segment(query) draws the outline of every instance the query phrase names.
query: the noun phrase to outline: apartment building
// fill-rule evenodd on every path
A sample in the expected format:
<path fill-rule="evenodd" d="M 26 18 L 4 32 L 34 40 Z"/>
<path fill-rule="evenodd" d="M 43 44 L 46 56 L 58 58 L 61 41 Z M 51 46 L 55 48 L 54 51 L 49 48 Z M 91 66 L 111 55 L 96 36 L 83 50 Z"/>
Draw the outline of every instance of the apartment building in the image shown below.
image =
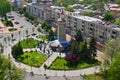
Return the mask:
<path fill-rule="evenodd" d="M 76 35 L 76 30 L 79 30 L 77 29 L 81 30 L 83 37 L 88 40 L 91 38 L 89 37 L 95 36 L 98 42 L 101 42 L 99 43 L 104 44 L 109 40 L 113 38 L 120 38 L 120 26 L 114 24 L 109 22 L 105 22 L 99 19 L 86 16 L 80 15 L 78 15 L 80 14 L 75 12 L 71 13 L 73 12 L 68 12 L 64 11 L 64 16 L 64 17 L 66 21 L 66 34 L 68 34 L 74 37 L 75 33 Z M 58 10 L 56 14 L 57 15 L 56 19 L 57 21 L 57 17 L 59 17 L 61 15 L 63 15 L 63 14 L 59 14 L 62 12 L 60 10 L 58 14 Z"/>
<path fill-rule="evenodd" d="M 90 39 L 90 37 L 94 36 L 96 38 L 98 45 L 99 46 L 103 48 L 104 47 L 103 45 L 109 40 L 113 38 L 120 38 L 120 26 L 113 24 L 109 22 L 105 22 L 99 19 L 86 16 L 80 15 L 79 12 L 72 12 L 64 11 L 64 8 L 62 7 L 49 8 L 48 8 L 41 6 L 38 7 L 37 5 L 29 4 L 27 6 L 28 13 L 29 12 L 33 15 L 37 17 L 41 21 L 48 21 L 52 20 L 54 22 L 51 24 L 54 24 L 58 26 L 59 26 L 59 23 L 57 21 L 60 17 L 62 14 L 65 20 L 66 25 L 65 27 L 63 26 L 66 30 L 66 34 L 70 35 L 70 36 L 74 37 L 75 34 L 76 36 L 76 32 L 78 29 L 81 30 L 82 34 L 85 40 L 86 39 L 88 42 Z"/>
<path fill-rule="evenodd" d="M 27 3 L 27 11 L 31 14 L 39 19 L 39 21 L 43 22 L 44 21 L 50 21 L 52 18 L 51 14 L 52 16 L 52 11 L 49 7 L 45 7 L 41 4 L 29 3 Z"/>

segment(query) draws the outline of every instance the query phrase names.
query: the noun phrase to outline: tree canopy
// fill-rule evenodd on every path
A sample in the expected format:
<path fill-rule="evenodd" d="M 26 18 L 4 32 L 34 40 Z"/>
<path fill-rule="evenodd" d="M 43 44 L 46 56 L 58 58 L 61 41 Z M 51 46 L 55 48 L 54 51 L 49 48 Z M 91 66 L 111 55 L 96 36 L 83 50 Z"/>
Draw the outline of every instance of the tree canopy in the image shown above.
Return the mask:
<path fill-rule="evenodd" d="M 116 20 L 115 23 L 115 24 L 120 25 L 120 20 Z"/>
<path fill-rule="evenodd" d="M 64 9 L 67 11 L 74 12 L 74 8 L 72 7 L 68 7 Z"/>
<path fill-rule="evenodd" d="M 83 41 L 83 38 L 80 30 L 78 30 L 75 36 L 76 41 L 79 43 Z"/>
<path fill-rule="evenodd" d="M 109 13 L 105 13 L 104 18 L 104 20 L 109 21 L 113 20 L 114 18 L 114 16 L 113 15 Z"/>
<path fill-rule="evenodd" d="M 115 0 L 116 3 L 120 5 L 120 0 Z"/>
<path fill-rule="evenodd" d="M 15 66 L 11 61 L 3 56 L 0 55 L 0 80 L 23 80 L 25 76 L 25 72 L 22 70 L 16 67 Z"/>
<path fill-rule="evenodd" d="M 120 53 L 119 51 L 119 55 L 116 56 L 112 62 L 108 71 L 108 77 L 109 75 L 108 80 L 119 80 L 120 78 Z"/>
<path fill-rule="evenodd" d="M 15 59 L 18 59 L 20 56 L 21 55 L 23 54 L 23 50 L 20 44 L 20 41 L 18 44 L 12 47 L 12 54 Z"/>
<path fill-rule="evenodd" d="M 104 53 L 105 53 L 104 56 L 105 56 L 104 59 L 105 63 L 107 60 L 109 66 L 110 64 L 111 63 L 113 58 L 118 55 L 118 52 L 120 52 L 120 40 L 118 39 L 113 39 L 109 41 L 108 42 L 106 45 L 106 47 Z"/>
<path fill-rule="evenodd" d="M 109 41 L 108 42 L 106 45 L 104 53 L 104 59 L 103 57 L 104 61 L 103 64 L 103 68 L 105 75 L 104 76 L 109 79 L 106 80 L 119 80 L 120 76 L 119 78 L 120 72 L 120 62 L 119 64 L 120 60 L 120 39 L 113 39 Z"/>
<path fill-rule="evenodd" d="M 93 60 L 96 56 L 97 49 L 96 44 L 96 39 L 93 37 L 92 37 L 89 43 L 89 53 L 91 53 L 91 58 L 93 58 Z"/>
<path fill-rule="evenodd" d="M 44 29 L 45 31 L 49 31 L 51 29 L 51 25 L 46 22 L 43 22 L 41 26 L 43 30 Z"/>
<path fill-rule="evenodd" d="M 11 7 L 10 3 L 6 0 L 0 0 L 0 15 L 1 17 L 5 17 L 6 13 L 7 13 L 11 11 Z"/>

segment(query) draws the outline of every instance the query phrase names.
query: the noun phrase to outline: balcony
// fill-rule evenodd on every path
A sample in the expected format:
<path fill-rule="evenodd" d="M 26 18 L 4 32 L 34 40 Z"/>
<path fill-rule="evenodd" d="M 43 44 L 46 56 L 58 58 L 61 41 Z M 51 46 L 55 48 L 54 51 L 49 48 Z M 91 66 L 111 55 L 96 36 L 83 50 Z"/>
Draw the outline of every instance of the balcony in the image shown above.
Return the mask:
<path fill-rule="evenodd" d="M 118 36 L 116 34 L 112 34 L 111 37 L 112 38 L 116 38 Z"/>

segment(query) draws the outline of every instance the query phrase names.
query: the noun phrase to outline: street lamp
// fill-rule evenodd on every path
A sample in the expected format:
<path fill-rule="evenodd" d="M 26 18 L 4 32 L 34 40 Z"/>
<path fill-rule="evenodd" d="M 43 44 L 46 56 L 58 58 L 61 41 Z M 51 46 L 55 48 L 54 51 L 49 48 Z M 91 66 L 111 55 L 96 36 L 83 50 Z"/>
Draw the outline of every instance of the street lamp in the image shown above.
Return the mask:
<path fill-rule="evenodd" d="M 18 32 L 19 36 L 19 41 L 21 37 L 20 35 L 22 33 L 20 31 Z"/>
<path fill-rule="evenodd" d="M 8 54 L 9 64 L 9 76 L 10 80 L 12 80 L 11 77 L 11 65 L 10 58 L 10 54 Z"/>
<path fill-rule="evenodd" d="M 65 76 L 65 62 L 64 64 L 64 78 Z"/>
<path fill-rule="evenodd" d="M 46 72 L 47 66 L 45 63 L 44 66 L 43 66 L 45 70 L 45 72 L 44 76 L 46 76 Z"/>
<path fill-rule="evenodd" d="M 49 66 L 49 62 L 50 52 L 49 49 L 47 55 L 48 53 L 48 64 Z"/>

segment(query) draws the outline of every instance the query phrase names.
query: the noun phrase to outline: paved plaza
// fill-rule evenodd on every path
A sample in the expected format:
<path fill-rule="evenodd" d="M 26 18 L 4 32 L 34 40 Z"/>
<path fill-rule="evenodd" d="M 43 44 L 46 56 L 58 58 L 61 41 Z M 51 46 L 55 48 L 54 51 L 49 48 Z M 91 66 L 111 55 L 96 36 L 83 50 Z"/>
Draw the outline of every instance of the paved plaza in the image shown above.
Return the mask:
<path fill-rule="evenodd" d="M 0 34 L 0 35 L 4 35 L 2 36 L 4 37 L 0 38 L 0 42 L 4 45 L 4 51 L 3 55 L 7 56 L 7 58 L 9 54 L 10 56 L 10 58 L 14 64 L 18 67 L 23 69 L 27 72 L 29 72 L 27 73 L 33 72 L 34 76 L 30 76 L 29 74 L 27 75 L 25 80 L 78 80 L 82 80 L 81 75 L 93 74 L 97 72 L 100 72 L 100 66 L 92 67 L 84 69 L 76 70 L 63 71 L 57 70 L 48 70 L 50 69 L 45 70 L 43 66 L 44 66 L 45 63 L 48 66 L 50 66 L 55 59 L 59 56 L 59 53 L 57 52 L 52 52 L 51 50 L 51 55 L 43 64 L 43 65 L 38 68 L 34 67 L 31 67 L 25 64 L 17 62 L 16 61 L 11 55 L 11 47 L 17 43 L 17 42 L 21 40 L 26 39 L 26 30 L 28 30 L 28 35 L 31 35 L 29 36 L 35 39 L 37 39 L 35 36 L 31 36 L 32 32 L 33 34 L 32 28 L 35 28 L 32 24 L 26 21 L 24 17 L 22 17 L 18 16 L 18 14 L 14 12 L 11 12 L 12 16 L 13 14 L 16 22 L 16 19 L 20 24 L 17 26 L 23 26 L 23 28 L 18 27 L 21 33 L 20 35 L 17 31 L 12 33 L 13 34 L 14 34 L 13 38 L 17 40 L 16 41 L 12 41 L 12 40 L 6 42 L 5 43 L 4 38 L 10 37 L 11 40 L 11 33 L 4 33 L 4 32 Z M 40 52 L 43 52 L 38 48 L 34 48 L 32 49 L 24 49 L 24 51 L 36 50 Z M 37 31 L 36 29 L 34 33 L 36 33 L 38 35 L 42 35 L 41 33 L 37 32 Z M 98 57 L 99 60 L 102 60 L 102 56 L 103 55 L 100 55 L 101 57 Z M 46 79 L 44 75 L 45 75 L 45 73 L 47 77 Z M 98 51 L 98 53 L 103 54 L 102 53 Z M 38 40 L 40 41 L 40 39 L 38 39 Z M 67 79 L 66 78 L 67 76 Z"/>

